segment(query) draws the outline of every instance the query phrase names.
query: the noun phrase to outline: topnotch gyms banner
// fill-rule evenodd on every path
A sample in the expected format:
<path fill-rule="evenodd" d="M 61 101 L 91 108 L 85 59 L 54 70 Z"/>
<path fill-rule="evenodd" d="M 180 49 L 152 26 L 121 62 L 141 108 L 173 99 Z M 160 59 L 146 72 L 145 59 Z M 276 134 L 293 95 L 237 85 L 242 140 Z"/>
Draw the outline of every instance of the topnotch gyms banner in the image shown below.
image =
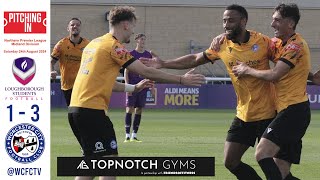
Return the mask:
<path fill-rule="evenodd" d="M 10 1 L 0 1 L 0 18 L 3 19 L 0 28 L 0 64 L 2 77 L 1 79 L 0 98 L 1 102 L 0 111 L 1 128 L 0 135 L 0 159 L 3 161 L 0 164 L 0 179 L 50 179 L 50 25 L 50 0 L 10 0 Z"/>

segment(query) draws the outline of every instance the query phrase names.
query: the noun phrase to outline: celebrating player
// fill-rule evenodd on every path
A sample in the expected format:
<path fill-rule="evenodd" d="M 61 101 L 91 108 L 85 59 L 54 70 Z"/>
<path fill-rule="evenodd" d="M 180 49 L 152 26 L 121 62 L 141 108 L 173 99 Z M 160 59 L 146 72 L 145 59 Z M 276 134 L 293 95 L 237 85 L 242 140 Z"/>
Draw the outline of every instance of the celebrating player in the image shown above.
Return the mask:
<path fill-rule="evenodd" d="M 81 28 L 81 22 L 79 18 L 72 18 L 69 22 L 67 28 L 68 33 L 69 31 L 69 36 L 62 39 L 56 44 L 51 55 L 51 78 L 55 80 L 57 73 L 54 69 L 54 65 L 59 61 L 60 70 L 61 76 L 61 88 L 63 92 L 66 102 L 67 106 L 69 106 L 70 102 L 73 85 L 80 66 L 80 63 L 83 50 L 89 42 L 88 40 L 80 36 Z"/>
<path fill-rule="evenodd" d="M 130 38 L 134 32 L 136 21 L 135 8 L 127 6 L 119 6 L 112 9 L 109 14 L 109 22 L 110 32 L 91 41 L 84 50 L 81 61 L 81 65 L 76 78 L 70 104 L 68 117 L 70 125 L 82 148 L 85 157 L 98 156 L 117 156 L 118 152 L 118 148 L 113 125 L 109 118 L 105 113 L 108 108 L 112 90 L 117 76 L 121 67 L 126 68 L 130 71 L 140 74 L 145 77 L 155 81 L 189 85 L 194 85 L 199 86 L 204 83 L 204 75 L 187 73 L 181 76 L 163 72 L 153 68 L 147 67 L 133 57 L 126 49 L 123 44 L 130 42 Z M 124 90 L 127 92 L 134 92 L 135 86 L 126 84 Z M 76 179 L 93 179 L 93 177 L 76 177 Z M 100 177 L 100 180 L 109 178 L 107 177 Z"/>
<path fill-rule="evenodd" d="M 237 113 L 232 123 L 228 132 L 224 148 L 224 161 L 226 168 L 240 180 L 260 180 L 261 178 L 251 166 L 241 161 L 242 156 L 250 146 L 254 146 L 257 139 L 259 140 L 264 131 L 275 116 L 274 93 L 272 83 L 253 77 L 247 76 L 240 79 L 235 76 L 232 72 L 232 67 L 236 65 L 238 61 L 248 64 L 253 68 L 263 70 L 269 69 L 269 60 L 272 54 L 269 47 L 271 43 L 270 39 L 266 36 L 254 31 L 250 31 L 246 30 L 246 26 L 248 18 L 248 14 L 245 8 L 239 5 L 234 4 L 227 7 L 223 14 L 223 26 L 225 30 L 226 36 L 221 45 L 219 53 L 211 48 L 209 48 L 205 51 L 197 54 L 191 54 L 171 60 L 162 60 L 157 57 L 151 60 L 143 59 L 144 64 L 158 68 L 164 68 L 181 69 L 192 68 L 209 62 L 213 62 L 220 59 L 223 61 L 230 76 L 237 96 Z"/>
<path fill-rule="evenodd" d="M 265 175 L 268 180 L 297 179 L 291 175 L 290 171 L 291 163 L 299 165 L 302 147 L 302 139 L 309 125 L 311 116 L 310 113 L 310 105 L 306 91 L 307 79 L 311 68 L 309 47 L 301 35 L 295 32 L 295 30 L 300 18 L 300 13 L 297 4 L 281 4 L 276 7 L 272 17 L 272 21 L 271 25 L 274 29 L 275 38 L 273 38 L 276 50 L 274 57 L 275 67 L 269 70 L 262 70 L 254 69 L 241 62 L 236 66 L 234 66 L 232 71 L 239 80 L 245 77 L 255 77 L 264 80 L 274 82 L 275 86 L 276 98 L 277 116 L 268 127 L 264 133 L 256 149 L 256 158 Z"/>

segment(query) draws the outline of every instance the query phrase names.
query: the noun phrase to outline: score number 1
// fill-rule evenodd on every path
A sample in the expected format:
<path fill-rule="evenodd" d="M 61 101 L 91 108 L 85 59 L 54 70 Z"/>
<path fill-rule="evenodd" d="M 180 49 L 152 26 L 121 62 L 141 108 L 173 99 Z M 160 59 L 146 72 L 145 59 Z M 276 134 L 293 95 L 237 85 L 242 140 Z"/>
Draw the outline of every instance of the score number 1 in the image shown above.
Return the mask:
<path fill-rule="evenodd" d="M 33 117 L 32 115 L 31 119 L 33 122 L 37 122 L 39 119 L 39 106 L 36 104 L 35 104 L 31 106 L 31 108 L 33 111 Z M 9 109 L 9 119 L 11 123 L 13 119 L 13 107 L 14 106 L 10 105 L 6 107 Z M 21 111 L 20 110 L 19 115 L 24 115 L 25 113 L 25 111 Z"/>

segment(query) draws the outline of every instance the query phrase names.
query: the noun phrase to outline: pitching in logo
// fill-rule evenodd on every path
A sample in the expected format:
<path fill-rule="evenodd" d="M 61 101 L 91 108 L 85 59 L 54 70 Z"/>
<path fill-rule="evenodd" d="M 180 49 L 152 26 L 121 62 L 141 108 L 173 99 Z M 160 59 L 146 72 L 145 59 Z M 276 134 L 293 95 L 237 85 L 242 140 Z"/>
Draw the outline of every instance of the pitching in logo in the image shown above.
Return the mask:
<path fill-rule="evenodd" d="M 26 57 L 20 57 L 22 58 L 18 58 L 13 61 L 12 70 L 14 76 L 17 81 L 24 85 L 28 84 L 33 78 L 35 76 L 36 70 L 36 65 L 34 60 L 30 58 Z"/>
<path fill-rule="evenodd" d="M 44 151 L 45 145 L 45 140 L 43 135 L 39 128 L 31 124 L 23 123 L 24 124 L 19 124 L 10 129 L 6 136 L 6 141 L 5 139 L 6 145 L 6 150 L 9 156 L 16 162 L 25 164 L 30 163 L 36 160 L 41 156 Z"/>
<path fill-rule="evenodd" d="M 46 12 L 42 11 L 13 11 L 8 11 L 4 12 L 4 33 L 17 33 L 21 34 L 28 33 L 28 34 L 33 33 L 37 33 L 45 34 L 46 32 L 47 20 L 46 16 Z"/>

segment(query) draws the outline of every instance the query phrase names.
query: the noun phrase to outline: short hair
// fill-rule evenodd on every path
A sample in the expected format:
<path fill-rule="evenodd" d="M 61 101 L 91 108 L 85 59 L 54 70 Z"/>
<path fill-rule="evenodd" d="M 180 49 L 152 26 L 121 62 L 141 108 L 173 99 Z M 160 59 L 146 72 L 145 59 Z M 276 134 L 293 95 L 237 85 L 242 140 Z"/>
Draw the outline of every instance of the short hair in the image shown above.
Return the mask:
<path fill-rule="evenodd" d="M 228 6 L 227 5 L 226 10 L 234 10 L 239 12 L 241 16 L 241 18 L 246 18 L 248 21 L 248 15 L 247 11 L 244 7 L 237 4 L 233 4 Z"/>
<path fill-rule="evenodd" d="M 70 19 L 68 23 L 69 24 L 72 20 L 76 20 L 80 22 L 81 25 L 81 20 L 79 18 L 75 17 L 74 17 Z"/>
<path fill-rule="evenodd" d="M 276 7 L 275 6 L 275 11 L 279 12 L 281 16 L 285 18 L 289 18 L 293 20 L 295 22 L 294 29 L 295 29 L 300 19 L 300 14 L 299 9 L 297 5 L 298 4 L 291 3 L 287 4 L 281 3 Z"/>
<path fill-rule="evenodd" d="M 115 25 L 120 23 L 122 21 L 129 21 L 136 20 L 137 18 L 135 14 L 135 8 L 130 6 L 117 6 L 113 8 L 112 8 L 109 13 L 109 22 L 111 25 Z"/>
<path fill-rule="evenodd" d="M 146 35 L 142 33 L 139 33 L 135 35 L 134 39 L 136 40 L 142 37 L 146 37 Z"/>

